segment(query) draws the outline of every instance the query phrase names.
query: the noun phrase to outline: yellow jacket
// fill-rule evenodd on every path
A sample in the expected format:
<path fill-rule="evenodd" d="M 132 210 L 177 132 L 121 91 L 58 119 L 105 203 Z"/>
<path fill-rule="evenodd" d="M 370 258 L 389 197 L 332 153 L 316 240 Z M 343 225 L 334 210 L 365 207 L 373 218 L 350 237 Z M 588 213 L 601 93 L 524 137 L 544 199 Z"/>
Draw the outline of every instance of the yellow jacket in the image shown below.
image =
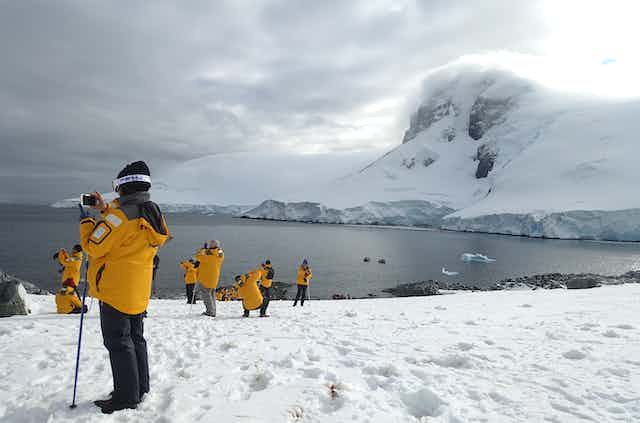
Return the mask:
<path fill-rule="evenodd" d="M 192 262 L 188 261 L 184 261 L 179 264 L 184 269 L 184 281 L 186 285 L 195 284 L 197 280 L 198 274 L 198 270 Z"/>
<path fill-rule="evenodd" d="M 305 268 L 304 266 L 300 266 L 298 270 L 297 277 L 297 285 L 301 285 L 308 286 L 313 276 L 313 275 L 310 268 L 309 267 Z"/>
<path fill-rule="evenodd" d="M 73 281 L 74 288 L 78 286 L 80 279 L 80 273 L 83 260 L 83 252 L 76 252 L 71 255 L 63 248 L 58 251 L 58 259 L 60 263 L 64 269 L 62 275 L 62 283 L 69 279 Z"/>
<path fill-rule="evenodd" d="M 59 314 L 68 314 L 72 312 L 76 308 L 82 308 L 82 304 L 81 302 L 75 293 L 75 290 L 71 287 L 64 287 L 57 292 L 55 297 L 57 312 Z"/>
<path fill-rule="evenodd" d="M 241 277 L 241 284 L 239 290 L 239 294 L 242 298 L 244 310 L 254 310 L 260 308 L 263 302 L 263 297 L 258 286 L 258 282 L 262 274 L 262 269 L 257 269 Z"/>
<path fill-rule="evenodd" d="M 216 247 L 211 249 L 203 249 L 199 250 L 195 257 L 200 263 L 198 270 L 199 281 L 202 286 L 208 289 L 213 289 L 217 288 L 220 276 L 221 268 L 224 261 L 224 251 L 220 248 Z"/>
<path fill-rule="evenodd" d="M 137 193 L 116 200 L 101 214 L 102 218 L 97 222 L 92 218 L 85 218 L 80 223 L 80 238 L 82 247 L 90 257 L 88 280 L 90 288 L 90 295 L 102 301 L 123 313 L 135 315 L 143 312 L 147 309 L 151 292 L 153 268 L 153 260 L 159 247 L 163 245 L 169 237 L 169 231 L 163 216 L 156 204 L 148 201 L 148 193 Z"/>
<path fill-rule="evenodd" d="M 261 286 L 265 288 L 270 288 L 272 285 L 273 279 L 268 279 L 267 276 L 269 274 L 269 270 L 272 269 L 272 265 L 264 265 L 262 268 L 261 282 Z"/>

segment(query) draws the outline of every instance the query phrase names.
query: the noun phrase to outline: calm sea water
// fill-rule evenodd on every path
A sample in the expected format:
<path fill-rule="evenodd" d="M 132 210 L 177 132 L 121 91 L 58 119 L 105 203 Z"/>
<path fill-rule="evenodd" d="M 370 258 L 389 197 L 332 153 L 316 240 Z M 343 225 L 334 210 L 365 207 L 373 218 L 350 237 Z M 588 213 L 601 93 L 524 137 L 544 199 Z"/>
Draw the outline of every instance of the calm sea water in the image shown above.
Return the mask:
<path fill-rule="evenodd" d="M 183 292 L 183 281 L 179 261 L 190 257 L 206 239 L 221 239 L 226 255 L 221 280 L 222 285 L 230 284 L 235 275 L 250 270 L 267 258 L 271 258 L 276 270 L 276 281 L 293 282 L 297 265 L 304 257 L 309 260 L 315 274 L 310 295 L 325 298 L 337 293 L 347 293 L 353 296 L 379 294 L 381 289 L 403 283 L 429 279 L 458 281 L 481 286 L 509 277 L 551 272 L 593 272 L 613 275 L 640 268 L 640 244 L 547 240 L 492 235 L 431 231 L 270 222 L 188 214 L 169 214 L 166 219 L 175 238 L 160 253 L 161 262 L 156 285 L 164 291 Z M 37 206 L 0 205 L 0 268 L 45 288 L 54 289 L 59 283 L 57 267 L 51 257 L 59 246 L 69 248 L 78 241 L 77 211 Z M 479 252 L 498 260 L 491 264 L 463 263 L 459 256 L 466 252 Z M 442 267 L 459 272 L 459 276 L 449 277 L 441 273 Z M 377 264 L 377 257 L 385 257 L 387 264 Z M 362 263 L 364 255 L 372 258 L 372 263 Z"/>

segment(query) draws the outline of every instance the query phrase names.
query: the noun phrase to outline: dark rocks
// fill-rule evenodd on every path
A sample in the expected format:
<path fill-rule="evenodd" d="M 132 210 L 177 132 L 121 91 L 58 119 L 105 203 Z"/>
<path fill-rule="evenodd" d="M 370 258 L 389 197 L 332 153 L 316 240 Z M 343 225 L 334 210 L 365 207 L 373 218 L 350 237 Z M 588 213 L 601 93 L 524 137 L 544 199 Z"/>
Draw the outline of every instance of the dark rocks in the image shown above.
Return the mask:
<path fill-rule="evenodd" d="M 472 107 L 469 118 L 468 132 L 470 137 L 475 140 L 481 139 L 488 130 L 504 122 L 506 118 L 506 115 L 511 106 L 511 98 L 501 99 L 495 99 L 483 97 L 478 97 Z"/>
<path fill-rule="evenodd" d="M 493 169 L 497 154 L 491 147 L 486 144 L 483 144 L 478 148 L 475 160 L 479 161 L 475 175 L 477 179 L 486 178 L 491 170 Z"/>
<path fill-rule="evenodd" d="M 436 98 L 427 104 L 421 105 L 416 112 L 411 118 L 410 127 L 405 133 L 403 139 L 403 143 L 408 142 L 414 138 L 421 132 L 427 129 L 433 124 L 448 116 L 457 116 L 459 112 L 451 98 L 441 99 Z M 455 137 L 455 132 L 452 136 Z"/>
<path fill-rule="evenodd" d="M 565 284 L 567 289 L 588 289 L 598 287 L 600 286 L 600 282 L 596 278 L 592 277 L 580 277 L 568 280 Z"/>
<path fill-rule="evenodd" d="M 438 284 L 437 281 L 431 280 L 427 281 L 413 283 L 403 284 L 397 286 L 393 288 L 384 289 L 383 292 L 389 293 L 397 297 L 424 296 L 440 295 L 439 294 Z"/>
<path fill-rule="evenodd" d="M 0 317 L 8 317 L 16 315 L 27 315 L 29 312 L 27 300 L 27 295 L 26 291 L 20 282 L 12 280 L 0 281 Z"/>

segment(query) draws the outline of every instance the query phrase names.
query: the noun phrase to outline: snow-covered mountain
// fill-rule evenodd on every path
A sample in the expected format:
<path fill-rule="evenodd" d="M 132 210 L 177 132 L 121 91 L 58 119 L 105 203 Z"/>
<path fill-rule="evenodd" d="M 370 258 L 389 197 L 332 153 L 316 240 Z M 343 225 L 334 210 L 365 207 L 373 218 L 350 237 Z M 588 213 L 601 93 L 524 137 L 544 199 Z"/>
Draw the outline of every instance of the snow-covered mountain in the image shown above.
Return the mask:
<path fill-rule="evenodd" d="M 402 144 L 358 172 L 337 182 L 331 191 L 310 200 L 350 207 L 373 201 L 387 203 L 393 201 L 420 200 L 429 208 L 449 208 L 457 211 L 442 218 L 440 226 L 449 229 L 548 237 L 623 240 L 640 240 L 640 197 L 635 193 L 640 170 L 634 158 L 640 150 L 636 135 L 640 132 L 640 101 L 610 100 L 558 92 L 504 68 L 466 63 L 458 63 L 438 69 L 427 78 L 422 99 L 404 136 Z M 432 224 L 413 213 L 413 224 Z M 261 214 L 263 207 L 247 214 Z"/>
<path fill-rule="evenodd" d="M 239 153 L 208 156 L 186 162 L 155 179 L 153 198 L 163 204 L 172 204 L 183 210 L 214 204 L 261 204 L 250 210 L 241 206 L 217 211 L 258 218 L 320 222 L 434 226 L 448 229 L 559 238 L 577 238 L 640 241 L 640 197 L 635 193 L 640 174 L 635 158 L 640 149 L 636 139 L 640 129 L 640 100 L 614 100 L 554 90 L 509 67 L 460 61 L 431 71 L 424 84 L 424 89 L 400 145 L 374 161 L 376 152 L 353 154 Z"/>

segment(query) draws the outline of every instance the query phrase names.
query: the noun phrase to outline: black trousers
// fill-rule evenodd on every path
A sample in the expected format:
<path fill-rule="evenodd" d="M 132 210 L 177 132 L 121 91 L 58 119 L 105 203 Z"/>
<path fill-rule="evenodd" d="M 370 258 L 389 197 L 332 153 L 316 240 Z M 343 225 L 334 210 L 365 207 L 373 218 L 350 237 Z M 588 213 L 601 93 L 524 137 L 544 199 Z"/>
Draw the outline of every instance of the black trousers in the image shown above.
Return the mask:
<path fill-rule="evenodd" d="M 185 285 L 186 289 L 187 303 L 190 304 L 195 304 L 196 302 L 196 298 L 195 300 L 194 293 L 195 283 L 193 284 L 189 284 Z"/>
<path fill-rule="evenodd" d="M 149 375 L 147 345 L 144 338 L 143 319 L 143 314 L 135 315 L 130 315 L 122 313 L 105 303 L 100 302 L 100 318 L 104 344 L 109 353 L 114 385 L 113 402 L 120 404 L 136 404 L 140 402 L 140 397 L 149 391 Z"/>
<path fill-rule="evenodd" d="M 265 288 L 267 287 L 261 287 L 261 289 L 263 297 L 263 301 L 262 305 L 260 309 L 260 315 L 265 315 L 270 301 L 270 293 L 271 287 Z"/>
<path fill-rule="evenodd" d="M 299 299 L 301 302 L 301 306 L 303 306 L 306 298 L 307 286 L 305 285 L 297 285 L 297 291 L 294 303 L 294 307 L 297 303 Z"/>

